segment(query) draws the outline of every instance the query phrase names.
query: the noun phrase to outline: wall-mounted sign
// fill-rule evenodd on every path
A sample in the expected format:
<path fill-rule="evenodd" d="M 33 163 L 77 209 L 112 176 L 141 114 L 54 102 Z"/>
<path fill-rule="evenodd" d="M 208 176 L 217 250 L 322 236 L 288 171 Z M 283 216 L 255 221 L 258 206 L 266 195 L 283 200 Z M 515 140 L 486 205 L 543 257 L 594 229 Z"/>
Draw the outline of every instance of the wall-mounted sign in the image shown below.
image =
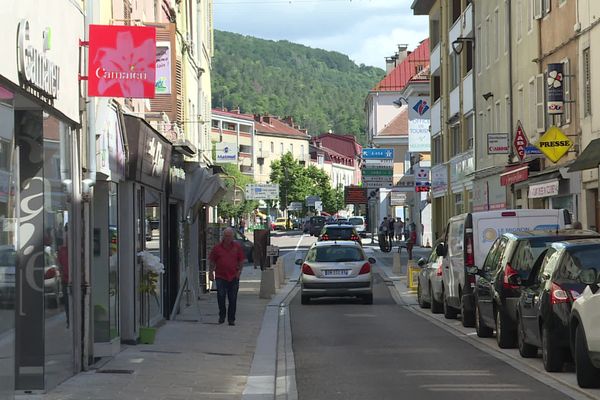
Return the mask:
<path fill-rule="evenodd" d="M 50 28 L 46 28 L 43 32 L 40 42 L 44 42 L 42 49 L 34 46 L 30 32 L 30 24 L 28 20 L 23 20 L 19 22 L 17 30 L 17 61 L 19 74 L 22 80 L 27 84 L 40 92 L 45 96 L 53 99 L 57 99 L 60 83 L 60 68 L 46 56 L 46 51 L 50 50 L 51 44 L 51 33 Z"/>
<path fill-rule="evenodd" d="M 526 163 L 526 165 L 517 167 L 510 170 L 502 173 L 500 177 L 501 186 L 509 186 L 515 183 L 521 182 L 527 180 L 528 176 L 529 167 Z"/>
<path fill-rule="evenodd" d="M 431 148 L 430 121 L 430 112 L 429 97 L 425 96 L 411 96 L 408 100 L 408 152 L 430 152 Z"/>
<path fill-rule="evenodd" d="M 229 143 L 216 143 L 216 163 L 237 163 L 238 156 L 237 147 L 235 144 Z"/>
<path fill-rule="evenodd" d="M 487 138 L 487 144 L 488 154 L 509 154 L 509 141 L 507 133 L 488 133 Z"/>
<path fill-rule="evenodd" d="M 156 81 L 156 29 L 152 27 L 115 25 L 90 25 L 89 30 L 88 96 L 138 98 L 154 98 Z"/>
<path fill-rule="evenodd" d="M 441 197 L 445 195 L 447 191 L 448 187 L 448 169 L 447 164 L 439 164 L 431 167 L 432 185 L 432 196 L 435 198 Z"/>
<path fill-rule="evenodd" d="M 523 160 L 525 156 L 525 149 L 528 145 L 528 141 L 521 123 L 520 121 L 517 121 L 517 128 L 514 139 L 513 144 L 520 160 Z"/>
<path fill-rule="evenodd" d="M 531 198 L 540 198 L 554 196 L 558 195 L 559 189 L 559 180 L 552 180 L 529 186 L 529 190 L 528 197 Z"/>
<path fill-rule="evenodd" d="M 392 191 L 390 194 L 390 206 L 403 206 L 407 205 L 407 200 L 408 196 L 406 192 L 398 192 Z"/>
<path fill-rule="evenodd" d="M 171 67 L 171 51 L 170 42 L 158 42 L 156 48 L 156 73 L 155 94 L 171 94 L 171 73 L 172 75 Z"/>
<path fill-rule="evenodd" d="M 425 192 L 429 191 L 431 187 L 431 183 L 429 178 L 430 168 L 428 167 L 415 167 L 415 192 Z"/>
<path fill-rule="evenodd" d="M 573 143 L 560 129 L 555 126 L 551 126 L 542 136 L 536 145 L 537 148 L 550 160 L 555 163 L 566 154 L 573 144 Z"/>
<path fill-rule="evenodd" d="M 548 114 L 562 114 L 564 109 L 564 87 L 563 83 L 564 79 L 563 70 L 563 63 L 551 63 L 547 65 L 547 74 L 546 78 L 547 88 L 547 110 Z"/>
<path fill-rule="evenodd" d="M 366 189 L 362 187 L 354 187 L 346 186 L 345 189 L 344 196 L 345 204 L 367 204 L 368 201 L 367 196 Z"/>

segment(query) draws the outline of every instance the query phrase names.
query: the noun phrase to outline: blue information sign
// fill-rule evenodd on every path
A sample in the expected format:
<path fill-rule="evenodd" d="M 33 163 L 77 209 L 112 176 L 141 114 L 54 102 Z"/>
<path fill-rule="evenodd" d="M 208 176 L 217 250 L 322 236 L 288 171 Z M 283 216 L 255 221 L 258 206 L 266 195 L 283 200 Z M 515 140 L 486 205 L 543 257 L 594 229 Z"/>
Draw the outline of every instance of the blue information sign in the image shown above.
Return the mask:
<path fill-rule="evenodd" d="M 365 148 L 362 152 L 362 159 L 392 159 L 393 161 L 394 155 L 394 149 L 390 148 Z"/>
<path fill-rule="evenodd" d="M 539 155 L 543 153 L 536 147 L 534 146 L 526 146 L 524 150 L 525 150 L 525 154 L 530 155 Z"/>

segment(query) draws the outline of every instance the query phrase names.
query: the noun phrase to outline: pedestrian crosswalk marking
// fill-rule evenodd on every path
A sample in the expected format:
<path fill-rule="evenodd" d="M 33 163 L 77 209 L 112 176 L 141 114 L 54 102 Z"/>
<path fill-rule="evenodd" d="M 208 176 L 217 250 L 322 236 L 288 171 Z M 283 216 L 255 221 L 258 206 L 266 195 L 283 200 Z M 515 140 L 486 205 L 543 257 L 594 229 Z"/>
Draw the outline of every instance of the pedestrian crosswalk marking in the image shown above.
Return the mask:
<path fill-rule="evenodd" d="M 488 370 L 404 370 L 399 372 L 401 372 L 408 376 L 413 376 L 411 377 L 420 376 L 491 376 L 495 375 Z"/>

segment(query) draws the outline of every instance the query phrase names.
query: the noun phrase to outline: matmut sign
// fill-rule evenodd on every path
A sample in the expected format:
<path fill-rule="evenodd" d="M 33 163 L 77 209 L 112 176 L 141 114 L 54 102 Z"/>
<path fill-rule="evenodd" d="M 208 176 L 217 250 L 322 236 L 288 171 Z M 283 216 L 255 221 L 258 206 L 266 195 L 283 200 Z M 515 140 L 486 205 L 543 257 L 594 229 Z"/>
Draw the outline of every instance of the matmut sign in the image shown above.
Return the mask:
<path fill-rule="evenodd" d="M 156 31 L 155 27 L 131 26 L 103 25 L 90 25 L 89 32 L 88 96 L 142 98 L 155 98 L 156 50 Z"/>

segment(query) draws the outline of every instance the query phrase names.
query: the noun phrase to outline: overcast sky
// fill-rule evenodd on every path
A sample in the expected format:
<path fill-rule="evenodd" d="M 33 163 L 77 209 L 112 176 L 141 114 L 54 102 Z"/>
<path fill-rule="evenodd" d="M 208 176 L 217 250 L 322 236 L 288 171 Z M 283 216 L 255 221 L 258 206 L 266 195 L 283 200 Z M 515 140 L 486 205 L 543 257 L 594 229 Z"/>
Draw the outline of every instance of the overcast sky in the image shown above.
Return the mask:
<path fill-rule="evenodd" d="M 428 34 L 428 20 L 426 16 L 414 16 L 410 7 L 414 0 L 214 0 L 214 25 L 216 29 L 272 40 L 286 40 L 316 48 L 335 51 L 348 55 L 356 63 L 385 68 L 385 57 L 393 55 L 399 44 L 409 44 L 409 50 L 413 50 Z"/>

